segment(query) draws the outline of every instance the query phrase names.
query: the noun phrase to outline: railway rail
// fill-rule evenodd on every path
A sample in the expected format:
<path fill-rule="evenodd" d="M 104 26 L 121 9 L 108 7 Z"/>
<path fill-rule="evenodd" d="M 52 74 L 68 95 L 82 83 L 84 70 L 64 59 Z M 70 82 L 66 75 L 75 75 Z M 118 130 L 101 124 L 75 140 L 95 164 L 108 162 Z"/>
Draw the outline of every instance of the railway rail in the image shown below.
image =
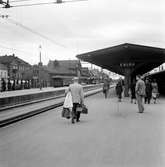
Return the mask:
<path fill-rule="evenodd" d="M 0 127 L 3 127 L 13 123 L 36 115 L 47 111 L 55 108 L 60 107 L 63 105 L 64 98 L 64 94 L 61 95 L 49 98 L 43 99 L 38 100 L 25 103 L 16 105 L 14 106 L 10 106 L 0 110 Z M 100 84 L 100 87 L 90 87 L 84 88 L 84 92 L 85 97 L 91 96 L 95 94 L 99 93 L 102 91 L 102 87 Z M 113 87 L 112 85 L 111 88 Z"/>

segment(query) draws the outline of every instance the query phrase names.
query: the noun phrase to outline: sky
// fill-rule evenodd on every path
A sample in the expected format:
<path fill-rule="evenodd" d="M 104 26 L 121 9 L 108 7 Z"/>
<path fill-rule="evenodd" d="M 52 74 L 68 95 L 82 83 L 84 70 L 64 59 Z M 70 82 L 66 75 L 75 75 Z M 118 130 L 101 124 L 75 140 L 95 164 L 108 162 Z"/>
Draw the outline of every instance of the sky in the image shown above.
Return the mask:
<path fill-rule="evenodd" d="M 0 15 L 5 14 L 9 15 L 9 20 L 0 18 L 0 55 L 16 53 L 14 54 L 31 64 L 37 64 L 39 61 L 39 46 L 41 45 L 42 60 L 43 64 L 47 64 L 49 60 L 75 59 L 77 54 L 79 54 L 124 43 L 131 43 L 151 46 L 165 48 L 165 0 L 86 0 L 88 1 L 69 3 L 57 4 L 27 7 L 21 7 L 6 9 L 0 9 Z M 20 24 L 25 26 L 47 38 L 42 38 L 42 37 L 33 33 L 28 30 L 21 27 Z M 33 0 L 31 2 L 48 2 L 52 0 Z M 19 24 L 11 24 L 10 20 L 13 20 Z M 25 4 L 25 2 L 18 2 L 17 4 Z"/>

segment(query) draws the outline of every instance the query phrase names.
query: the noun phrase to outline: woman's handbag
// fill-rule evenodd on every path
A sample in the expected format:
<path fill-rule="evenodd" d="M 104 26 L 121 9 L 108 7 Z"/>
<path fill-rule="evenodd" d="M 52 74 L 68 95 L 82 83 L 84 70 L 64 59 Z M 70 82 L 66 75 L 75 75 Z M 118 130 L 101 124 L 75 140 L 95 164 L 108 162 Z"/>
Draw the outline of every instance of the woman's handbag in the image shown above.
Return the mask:
<path fill-rule="evenodd" d="M 70 119 L 71 115 L 70 109 L 68 108 L 63 108 L 61 115 L 61 116 L 65 118 Z"/>
<path fill-rule="evenodd" d="M 62 111 L 61 116 L 68 119 L 71 118 L 71 109 L 73 106 L 71 92 L 69 91 L 66 95 L 63 106 L 63 110 Z"/>
<path fill-rule="evenodd" d="M 86 105 L 83 104 L 82 107 L 82 112 L 80 113 L 87 114 L 88 114 L 88 107 L 87 109 Z"/>
<path fill-rule="evenodd" d="M 83 105 L 79 105 L 76 109 L 77 112 L 80 112 L 84 114 L 88 114 L 88 110 L 86 106 L 87 105 L 81 104 Z"/>

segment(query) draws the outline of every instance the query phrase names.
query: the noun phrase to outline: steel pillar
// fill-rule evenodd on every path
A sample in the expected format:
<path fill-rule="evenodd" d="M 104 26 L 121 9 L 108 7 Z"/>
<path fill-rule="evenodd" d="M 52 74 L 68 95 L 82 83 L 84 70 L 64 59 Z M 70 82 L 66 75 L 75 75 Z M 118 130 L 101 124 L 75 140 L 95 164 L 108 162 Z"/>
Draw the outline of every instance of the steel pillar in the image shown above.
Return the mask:
<path fill-rule="evenodd" d="M 129 90 L 131 82 L 131 70 L 132 72 L 131 68 L 126 68 L 125 70 L 125 74 L 124 77 L 125 75 L 124 84 L 124 95 L 125 97 L 129 97 Z"/>

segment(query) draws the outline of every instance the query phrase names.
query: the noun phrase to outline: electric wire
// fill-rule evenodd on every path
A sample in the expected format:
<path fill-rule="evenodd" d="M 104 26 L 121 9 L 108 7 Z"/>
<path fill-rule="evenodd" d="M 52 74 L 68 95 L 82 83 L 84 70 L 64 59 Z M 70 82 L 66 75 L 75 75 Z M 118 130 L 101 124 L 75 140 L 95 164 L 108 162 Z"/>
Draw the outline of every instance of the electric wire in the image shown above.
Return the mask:
<path fill-rule="evenodd" d="M 6 7 L 7 8 L 19 7 L 23 7 L 38 6 L 44 5 L 55 4 L 69 3 L 83 1 L 89 1 L 87 0 L 70 0 L 68 1 L 62 1 L 61 3 L 54 1 L 56 2 L 47 2 L 43 3 L 45 2 L 41 3 L 42 2 L 38 3 L 24 4 L 13 5 L 7 4 L 10 6 Z M 14 1 L 16 2 L 12 1 L 9 3 L 21 2 L 21 0 L 19 2 L 19 0 L 18 1 Z M 32 1 L 30 0 L 22 0 L 23 1 Z M 0 8 L 5 8 L 5 7 L 6 6 L 2 7 Z"/>
<path fill-rule="evenodd" d="M 14 5 L 10 6 L 13 8 L 14 7 L 24 7 L 37 6 L 46 5 L 55 4 L 55 2 L 48 2 L 46 3 L 38 3 L 26 4 L 18 5 Z"/>
<path fill-rule="evenodd" d="M 10 1 L 10 3 L 11 3 L 24 2 L 34 1 L 36 0 L 13 0 L 15 1 Z"/>
<path fill-rule="evenodd" d="M 67 0 L 67 1 L 63 1 L 63 0 L 61 2 L 58 2 L 57 0 L 56 1 L 53 1 L 54 3 L 61 4 L 61 3 L 69 3 L 69 2 L 79 2 L 79 1 L 87 1 L 87 0 Z M 13 1 L 10 1 L 10 3 L 15 3 L 15 2 L 29 2 L 29 1 L 37 1 L 37 0 L 13 0 Z M 39 0 L 38 0 L 39 1 Z"/>
<path fill-rule="evenodd" d="M 22 28 L 34 34 L 39 36 L 44 39 L 56 45 L 61 47 L 65 48 L 67 47 L 63 45 L 59 43 L 58 43 L 52 39 L 51 39 L 48 37 L 30 28 L 26 26 L 21 23 L 19 23 L 19 22 L 9 18 L 7 19 L 6 19 L 9 23 L 13 24 Z"/>

